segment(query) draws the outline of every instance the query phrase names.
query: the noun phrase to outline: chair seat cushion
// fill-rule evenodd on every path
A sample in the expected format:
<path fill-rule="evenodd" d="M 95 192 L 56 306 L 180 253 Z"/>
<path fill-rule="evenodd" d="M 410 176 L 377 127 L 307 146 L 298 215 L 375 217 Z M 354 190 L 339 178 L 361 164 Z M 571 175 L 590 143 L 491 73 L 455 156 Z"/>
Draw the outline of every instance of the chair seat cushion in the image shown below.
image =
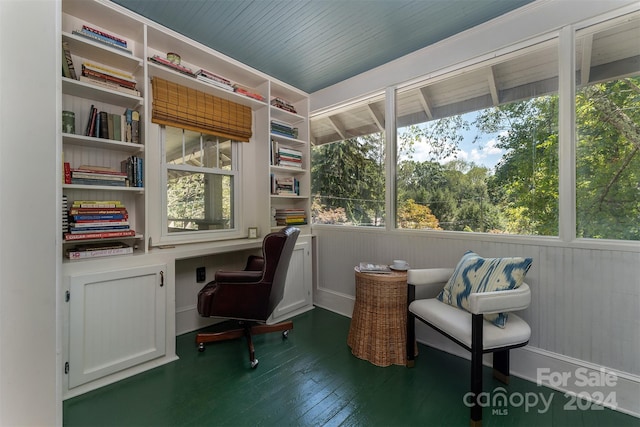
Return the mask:
<path fill-rule="evenodd" d="M 466 311 L 444 303 L 435 298 L 412 301 L 408 309 L 416 316 L 467 346 L 471 349 L 472 314 Z M 507 323 L 504 328 L 497 328 L 487 320 L 483 320 L 483 336 L 484 350 L 492 350 L 524 343 L 529 340 L 531 333 L 529 325 L 517 315 L 511 313 Z"/>

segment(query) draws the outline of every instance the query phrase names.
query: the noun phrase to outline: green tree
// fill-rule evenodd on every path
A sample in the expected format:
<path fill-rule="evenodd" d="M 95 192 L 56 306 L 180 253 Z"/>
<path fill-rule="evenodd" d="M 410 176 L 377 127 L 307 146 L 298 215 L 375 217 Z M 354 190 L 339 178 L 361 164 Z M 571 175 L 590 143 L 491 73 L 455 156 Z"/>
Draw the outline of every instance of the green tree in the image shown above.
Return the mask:
<path fill-rule="evenodd" d="M 357 225 L 369 225 L 380 226 L 384 224 L 385 187 L 384 172 L 384 138 L 382 132 L 315 147 L 312 151 L 312 164 L 311 185 L 314 198 L 320 200 L 320 207 L 315 211 L 317 216 L 323 211 L 335 211 L 341 207 L 344 211 L 348 222 Z"/>

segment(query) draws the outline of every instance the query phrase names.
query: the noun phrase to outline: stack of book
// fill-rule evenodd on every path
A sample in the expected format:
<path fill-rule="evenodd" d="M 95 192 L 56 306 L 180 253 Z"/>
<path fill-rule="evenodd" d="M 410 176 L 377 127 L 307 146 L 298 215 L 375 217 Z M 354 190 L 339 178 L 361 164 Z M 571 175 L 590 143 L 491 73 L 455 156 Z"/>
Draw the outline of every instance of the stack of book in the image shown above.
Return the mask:
<path fill-rule="evenodd" d="M 276 176 L 275 174 L 271 174 L 271 195 L 280 195 L 299 196 L 300 192 L 299 181 L 297 178 L 290 176 Z"/>
<path fill-rule="evenodd" d="M 126 176 L 128 181 L 129 187 L 144 187 L 144 163 L 142 158 L 134 155 L 129 157 L 126 159 L 121 161 L 121 172 Z"/>
<path fill-rule="evenodd" d="M 285 100 L 281 98 L 276 97 L 272 99 L 270 103 L 271 105 L 281 109 L 292 113 L 297 114 L 297 112 L 294 106 L 290 102 Z"/>
<path fill-rule="evenodd" d="M 75 169 L 71 169 L 71 184 L 88 185 L 117 186 L 123 187 L 128 186 L 127 178 L 127 174 L 108 167 L 83 165 Z"/>
<path fill-rule="evenodd" d="M 277 161 L 276 165 L 280 166 L 298 168 L 302 168 L 302 152 L 288 147 L 280 146 L 279 145 L 277 153 Z"/>
<path fill-rule="evenodd" d="M 80 77 L 80 81 L 86 82 L 113 90 L 136 96 L 140 96 L 140 92 L 136 88 L 137 83 L 133 75 L 124 71 L 109 67 L 98 63 L 86 61 L 82 63 L 82 73 Z"/>
<path fill-rule="evenodd" d="M 196 77 L 196 74 L 189 68 L 172 62 L 168 60 L 157 55 L 147 58 L 153 62 L 170 68 L 176 71 L 191 77 Z"/>
<path fill-rule="evenodd" d="M 110 256 L 129 254 L 133 253 L 133 247 L 122 242 L 106 242 L 104 243 L 85 244 L 73 246 L 65 251 L 66 257 L 72 260 Z"/>
<path fill-rule="evenodd" d="M 203 69 L 199 69 L 195 74 L 196 79 L 219 88 L 230 91 L 234 91 L 232 83 L 227 79 L 210 72 Z"/>
<path fill-rule="evenodd" d="M 298 128 L 290 126 L 290 125 L 272 120 L 271 123 L 271 133 L 295 139 L 298 137 Z"/>
<path fill-rule="evenodd" d="M 277 226 L 298 225 L 307 225 L 307 220 L 306 213 L 304 209 L 276 209 L 275 217 Z"/>
<path fill-rule="evenodd" d="M 127 209 L 120 201 L 80 200 L 74 201 L 68 213 L 69 225 L 69 231 L 64 234 L 64 239 L 68 241 L 73 240 L 80 240 L 124 237 L 129 236 L 135 236 L 135 231 L 130 228 Z"/>
<path fill-rule="evenodd" d="M 233 88 L 235 92 L 251 98 L 256 99 L 260 101 L 265 101 L 265 98 L 263 96 L 253 89 L 247 87 L 236 83 L 237 84 L 233 84 Z"/>
<path fill-rule="evenodd" d="M 84 38 L 87 38 L 99 43 L 122 50 L 130 54 L 133 52 L 128 48 L 128 42 L 121 38 L 103 31 L 90 27 L 84 24 L 80 30 L 76 30 L 72 31 L 72 34 L 77 35 Z"/>

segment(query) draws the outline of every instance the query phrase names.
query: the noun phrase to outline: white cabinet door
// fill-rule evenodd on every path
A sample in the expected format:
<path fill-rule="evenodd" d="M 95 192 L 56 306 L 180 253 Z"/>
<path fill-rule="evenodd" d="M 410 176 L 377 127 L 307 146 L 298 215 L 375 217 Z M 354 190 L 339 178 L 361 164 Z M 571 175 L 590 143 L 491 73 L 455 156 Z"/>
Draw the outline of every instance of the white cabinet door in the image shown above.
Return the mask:
<path fill-rule="evenodd" d="M 69 301 L 70 317 L 68 375 L 69 373 L 69 389 L 164 355 L 165 351 L 165 339 L 166 295 L 163 276 L 167 265 L 153 265 L 141 267 L 96 273 L 74 275 L 69 277 L 70 289 Z"/>
<path fill-rule="evenodd" d="M 276 322 L 306 310 L 312 307 L 312 297 L 311 293 L 312 285 L 312 280 L 311 245 L 309 239 L 298 239 L 291 258 L 286 280 L 283 301 L 276 307 L 269 322 L 270 323 Z"/>

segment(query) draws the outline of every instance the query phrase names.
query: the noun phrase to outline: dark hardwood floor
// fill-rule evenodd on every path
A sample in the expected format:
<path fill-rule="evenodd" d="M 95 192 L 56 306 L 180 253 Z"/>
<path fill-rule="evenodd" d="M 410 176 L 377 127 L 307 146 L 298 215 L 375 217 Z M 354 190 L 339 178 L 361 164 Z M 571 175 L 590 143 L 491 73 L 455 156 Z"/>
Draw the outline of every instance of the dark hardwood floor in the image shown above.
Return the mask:
<path fill-rule="evenodd" d="M 208 344 L 205 352 L 199 354 L 195 345 L 195 332 L 177 337 L 177 350 L 180 360 L 65 401 L 63 406 L 64 426 L 447 426 L 469 426 L 469 411 L 462 400 L 469 387 L 469 361 L 419 344 L 420 354 L 413 369 L 397 366 L 381 368 L 353 356 L 346 343 L 350 319 L 319 308 L 294 318 L 294 327 L 286 341 L 277 333 L 254 337 L 259 365 L 255 370 L 250 368 L 244 339 Z M 566 410 L 565 405 L 570 401 L 562 394 L 513 376 L 506 392 L 509 397 L 514 394 L 543 396 L 552 402 L 547 410 L 542 402 L 533 407 L 486 407 L 483 416 L 483 426 L 640 426 L 640 419 L 610 410 Z M 489 368 L 485 368 L 484 391 L 492 391 L 504 385 L 492 379 Z"/>

